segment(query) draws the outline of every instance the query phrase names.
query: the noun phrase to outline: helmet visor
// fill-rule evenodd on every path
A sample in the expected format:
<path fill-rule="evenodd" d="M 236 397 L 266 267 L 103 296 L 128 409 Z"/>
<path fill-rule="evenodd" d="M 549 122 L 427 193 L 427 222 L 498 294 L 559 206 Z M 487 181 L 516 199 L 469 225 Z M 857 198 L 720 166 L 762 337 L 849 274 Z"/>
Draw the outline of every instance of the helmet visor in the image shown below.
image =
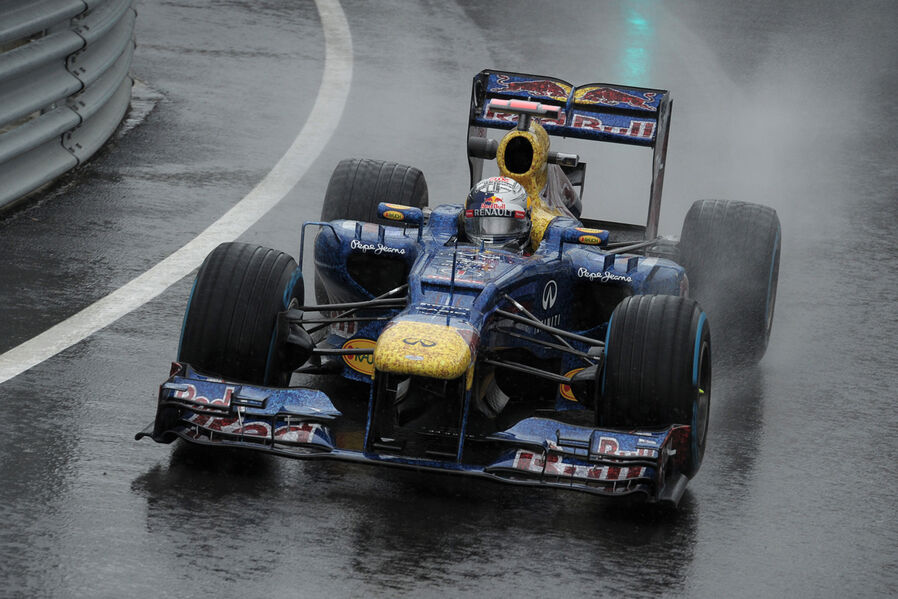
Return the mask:
<path fill-rule="evenodd" d="M 528 234 L 530 221 L 526 218 L 526 213 L 522 211 L 515 211 L 515 216 L 473 216 L 476 211 L 472 210 L 470 215 L 465 220 L 465 231 L 469 238 L 476 241 L 483 241 L 489 243 L 503 243 L 507 241 L 520 239 Z"/>

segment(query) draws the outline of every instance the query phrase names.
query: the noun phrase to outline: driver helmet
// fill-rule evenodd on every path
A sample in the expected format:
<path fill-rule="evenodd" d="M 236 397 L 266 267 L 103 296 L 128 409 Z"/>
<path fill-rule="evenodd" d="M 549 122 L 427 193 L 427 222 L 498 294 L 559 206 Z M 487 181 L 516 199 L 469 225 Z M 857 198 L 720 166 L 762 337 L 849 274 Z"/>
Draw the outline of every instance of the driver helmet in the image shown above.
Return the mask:
<path fill-rule="evenodd" d="M 527 194 L 524 188 L 515 180 L 504 177 L 492 177 L 477 182 L 467 196 L 464 213 L 464 232 L 470 241 L 492 247 L 514 246 L 517 250 L 523 249 L 529 237 L 531 225 Z"/>

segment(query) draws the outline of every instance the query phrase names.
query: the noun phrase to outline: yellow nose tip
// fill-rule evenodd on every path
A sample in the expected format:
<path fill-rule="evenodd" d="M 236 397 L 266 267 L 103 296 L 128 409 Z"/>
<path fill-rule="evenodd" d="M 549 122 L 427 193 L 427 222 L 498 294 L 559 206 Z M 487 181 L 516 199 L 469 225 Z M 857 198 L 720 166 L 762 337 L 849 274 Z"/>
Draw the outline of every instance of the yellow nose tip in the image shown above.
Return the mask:
<path fill-rule="evenodd" d="M 455 328 L 438 324 L 409 321 L 399 321 L 386 328 L 378 338 L 374 353 L 374 365 L 376 369 L 383 372 L 421 376 L 450 380 L 463 376 L 471 362 L 471 351 L 467 343 Z"/>

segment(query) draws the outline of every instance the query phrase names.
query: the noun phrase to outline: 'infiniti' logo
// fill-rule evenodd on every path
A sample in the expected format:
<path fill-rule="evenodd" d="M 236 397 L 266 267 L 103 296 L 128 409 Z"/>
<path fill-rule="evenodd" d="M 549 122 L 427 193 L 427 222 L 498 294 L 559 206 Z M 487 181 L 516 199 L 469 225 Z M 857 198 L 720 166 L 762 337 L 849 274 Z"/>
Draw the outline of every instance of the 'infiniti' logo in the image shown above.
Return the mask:
<path fill-rule="evenodd" d="M 405 338 L 401 341 L 406 344 L 411 346 L 418 345 L 428 348 L 436 345 L 436 342 L 428 339 L 414 338 Z"/>
<path fill-rule="evenodd" d="M 553 307 L 556 301 L 558 292 L 556 282 L 553 280 L 549 280 L 544 287 L 542 294 L 542 306 L 543 310 L 547 310 Z"/>

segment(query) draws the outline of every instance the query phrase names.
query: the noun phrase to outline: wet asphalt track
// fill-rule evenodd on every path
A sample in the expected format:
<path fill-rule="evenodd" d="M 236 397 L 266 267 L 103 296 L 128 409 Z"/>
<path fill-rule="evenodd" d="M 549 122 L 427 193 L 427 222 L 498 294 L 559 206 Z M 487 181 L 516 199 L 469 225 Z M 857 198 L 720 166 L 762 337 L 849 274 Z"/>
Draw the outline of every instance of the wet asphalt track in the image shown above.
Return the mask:
<path fill-rule="evenodd" d="M 551 74 L 579 83 L 600 80 L 669 88 L 675 101 L 661 231 L 676 234 L 689 203 L 704 196 L 760 201 L 778 208 L 785 238 L 775 325 L 769 353 L 757 369 L 715 372 L 709 450 L 677 513 L 622 509 L 578 494 L 543 492 L 342 465 L 304 464 L 273 459 L 204 461 L 171 447 L 132 439 L 153 418 L 155 388 L 169 370 L 191 279 L 178 280 L 162 296 L 52 359 L 0 385 L 4 421 L 0 465 L 0 597 L 243 596 L 497 596 L 501 595 L 875 596 L 898 594 L 896 396 L 898 319 L 895 228 L 898 223 L 896 6 L 888 1 L 846 4 L 833 2 L 677 3 L 643 0 L 628 2 L 539 3 L 343 2 L 354 45 L 353 84 L 340 125 L 299 186 L 241 239 L 297 252 L 299 222 L 317 217 L 329 173 L 341 157 L 366 156 L 414 164 L 425 170 L 433 203 L 461 200 L 468 182 L 463 143 L 470 78 L 484 66 Z M 132 73 L 147 84 L 152 111 L 93 160 L 25 208 L 0 218 L 0 352 L 5 352 L 102 297 L 162 260 L 244 197 L 289 147 L 308 115 L 322 77 L 324 39 L 313 2 L 180 0 L 138 3 L 138 47 Z M 608 159 L 590 163 L 586 202 L 599 212 L 641 201 L 648 189 L 648 162 L 635 169 Z"/>

